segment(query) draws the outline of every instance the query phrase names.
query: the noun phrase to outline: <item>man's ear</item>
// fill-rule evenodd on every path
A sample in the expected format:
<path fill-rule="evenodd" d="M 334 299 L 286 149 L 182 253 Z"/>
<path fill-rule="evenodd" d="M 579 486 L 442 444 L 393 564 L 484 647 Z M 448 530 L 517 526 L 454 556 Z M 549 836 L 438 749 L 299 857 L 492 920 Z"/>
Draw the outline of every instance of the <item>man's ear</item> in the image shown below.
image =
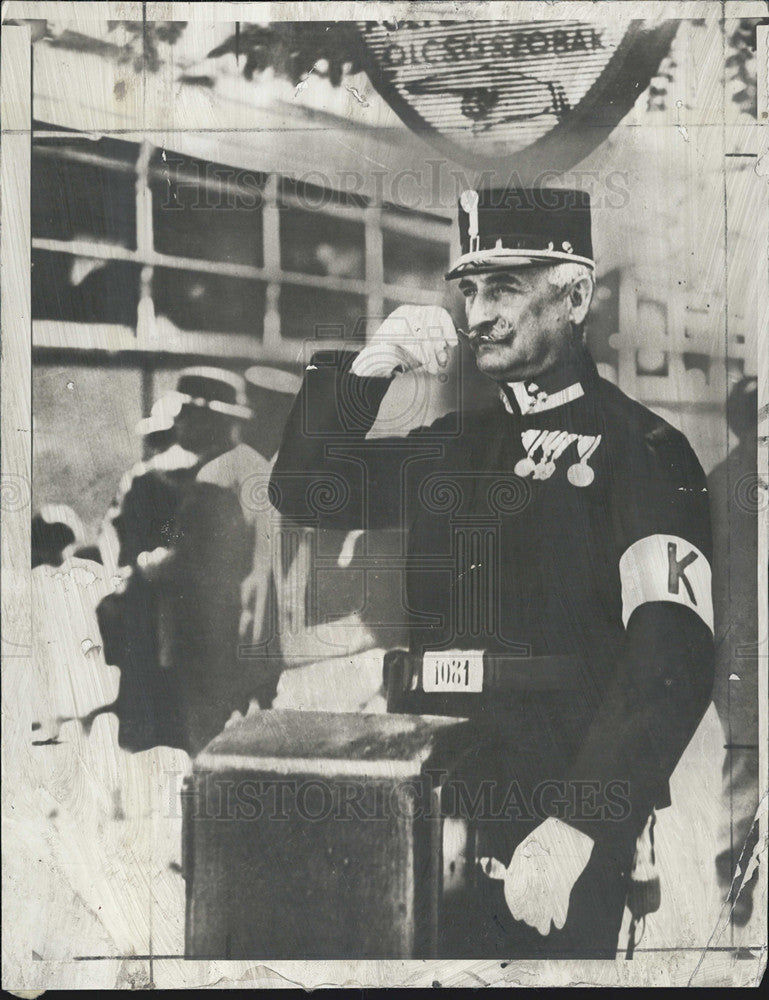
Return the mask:
<path fill-rule="evenodd" d="M 573 325 L 578 327 L 584 322 L 589 308 L 592 295 L 593 287 L 591 278 L 584 276 L 576 281 L 569 292 L 569 301 L 570 319 Z"/>

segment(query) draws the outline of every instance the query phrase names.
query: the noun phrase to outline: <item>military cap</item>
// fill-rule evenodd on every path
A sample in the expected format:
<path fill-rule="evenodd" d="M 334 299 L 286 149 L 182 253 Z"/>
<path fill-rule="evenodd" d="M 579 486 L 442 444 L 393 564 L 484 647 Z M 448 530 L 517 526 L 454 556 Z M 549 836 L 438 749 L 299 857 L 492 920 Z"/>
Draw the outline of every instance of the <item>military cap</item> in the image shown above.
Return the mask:
<path fill-rule="evenodd" d="M 461 255 L 446 275 L 447 281 L 467 274 L 569 261 L 595 267 L 592 248 L 590 199 L 587 192 L 573 189 L 551 188 L 510 188 L 500 189 L 465 190 L 459 198 L 459 224 Z"/>

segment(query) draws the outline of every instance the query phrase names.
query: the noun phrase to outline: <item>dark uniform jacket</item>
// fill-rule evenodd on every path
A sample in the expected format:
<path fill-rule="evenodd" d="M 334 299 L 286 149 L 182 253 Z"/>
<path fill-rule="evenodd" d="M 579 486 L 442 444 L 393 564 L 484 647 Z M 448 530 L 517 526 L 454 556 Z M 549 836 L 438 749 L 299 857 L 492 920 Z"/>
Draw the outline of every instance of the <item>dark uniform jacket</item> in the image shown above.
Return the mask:
<path fill-rule="evenodd" d="M 537 386 L 508 387 L 491 409 L 450 414 L 400 439 L 366 439 L 391 379 L 351 375 L 352 354 L 326 351 L 313 357 L 288 424 L 272 477 L 273 502 L 285 516 L 326 527 L 353 529 L 401 526 L 407 530 L 404 606 L 409 625 L 412 674 L 407 669 L 405 710 L 472 718 L 489 745 L 476 751 L 479 772 L 516 774 L 530 792 L 545 780 L 588 783 L 589 803 L 567 817 L 596 839 L 622 828 L 637 833 L 654 804 L 665 804 L 668 780 L 708 705 L 712 683 L 711 540 L 705 475 L 684 435 L 600 377 L 587 352 Z M 482 649 L 486 657 L 482 693 L 453 690 L 425 692 L 428 674 L 420 675 L 424 652 Z"/>

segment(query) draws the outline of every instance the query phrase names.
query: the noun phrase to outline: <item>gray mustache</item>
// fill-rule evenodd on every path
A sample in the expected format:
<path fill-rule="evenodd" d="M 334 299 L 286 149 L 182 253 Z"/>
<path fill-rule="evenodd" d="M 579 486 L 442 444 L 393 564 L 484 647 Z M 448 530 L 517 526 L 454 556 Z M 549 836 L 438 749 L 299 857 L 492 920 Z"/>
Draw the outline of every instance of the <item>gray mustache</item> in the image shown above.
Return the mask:
<path fill-rule="evenodd" d="M 482 336 L 487 336 L 494 340 L 499 340 L 503 339 L 509 335 L 512 329 L 511 325 L 503 320 L 498 320 L 492 323 L 488 322 L 474 326 L 469 332 L 458 328 L 460 334 L 472 342 L 478 339 Z"/>

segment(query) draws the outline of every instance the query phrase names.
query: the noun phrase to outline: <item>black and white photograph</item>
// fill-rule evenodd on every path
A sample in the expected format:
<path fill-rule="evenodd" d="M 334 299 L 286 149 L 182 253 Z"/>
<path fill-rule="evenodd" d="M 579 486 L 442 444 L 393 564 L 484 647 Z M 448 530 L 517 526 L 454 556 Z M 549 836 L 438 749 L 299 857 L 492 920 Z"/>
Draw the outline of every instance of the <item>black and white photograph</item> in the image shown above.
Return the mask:
<path fill-rule="evenodd" d="M 0 191 L 3 989 L 33 998 L 48 990 L 582 986 L 758 987 L 766 970 L 769 423 L 769 10 L 752 0 L 560 3 L 5 3 L 2 16 Z"/>

